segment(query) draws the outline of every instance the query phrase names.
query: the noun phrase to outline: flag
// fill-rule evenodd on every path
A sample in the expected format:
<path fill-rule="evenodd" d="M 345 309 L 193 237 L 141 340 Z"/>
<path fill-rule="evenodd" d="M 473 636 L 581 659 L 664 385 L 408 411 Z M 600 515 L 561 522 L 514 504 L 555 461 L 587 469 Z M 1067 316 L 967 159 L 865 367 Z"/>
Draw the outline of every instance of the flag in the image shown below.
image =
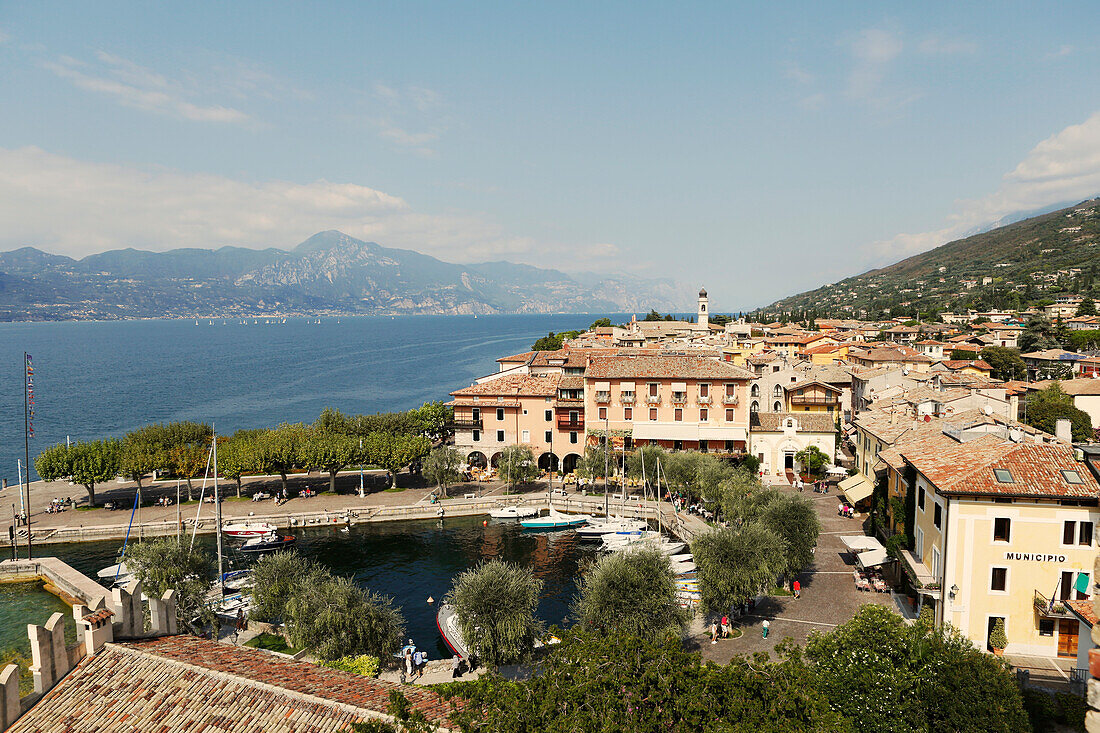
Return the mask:
<path fill-rule="evenodd" d="M 1076 577 L 1074 585 L 1074 589 L 1079 593 L 1083 594 L 1087 594 L 1089 589 L 1089 573 L 1079 572 Z"/>

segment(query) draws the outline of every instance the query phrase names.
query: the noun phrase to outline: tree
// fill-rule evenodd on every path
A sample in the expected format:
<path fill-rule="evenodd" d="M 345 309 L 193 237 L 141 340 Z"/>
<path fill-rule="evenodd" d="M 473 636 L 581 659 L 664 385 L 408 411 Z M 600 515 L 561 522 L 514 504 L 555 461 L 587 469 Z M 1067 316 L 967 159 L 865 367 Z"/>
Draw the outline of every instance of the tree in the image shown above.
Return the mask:
<path fill-rule="evenodd" d="M 750 523 L 737 530 L 725 528 L 710 531 L 697 537 L 690 546 L 699 570 L 701 598 L 704 610 L 711 613 L 720 613 L 743 604 L 772 585 L 786 569 L 788 560 L 784 540 L 762 524 Z"/>
<path fill-rule="evenodd" d="M 1049 320 L 1035 315 L 1026 322 L 1025 329 L 1019 339 L 1019 347 L 1022 352 L 1029 352 L 1043 349 L 1052 348 L 1058 345 L 1053 333 Z"/>
<path fill-rule="evenodd" d="M 604 446 L 589 446 L 585 449 L 584 454 L 577 463 L 575 471 L 579 476 L 590 479 L 604 477 L 605 471 L 613 468 L 613 460 L 605 453 Z"/>
<path fill-rule="evenodd" d="M 1092 439 L 1093 427 L 1089 414 L 1075 407 L 1073 402 L 1073 398 L 1065 393 L 1057 382 L 1053 382 L 1044 389 L 1030 393 L 1027 398 L 1026 409 L 1026 422 L 1030 425 L 1051 434 L 1055 433 L 1057 421 L 1061 419 L 1070 419 L 1072 438 L 1076 442 L 1086 442 Z"/>
<path fill-rule="evenodd" d="M 536 579 L 530 570 L 508 562 L 491 560 L 465 571 L 456 577 L 445 599 L 455 610 L 463 638 L 467 645 L 478 658 L 493 666 L 517 662 L 529 656 L 541 627 L 535 616 L 543 581 Z"/>
<path fill-rule="evenodd" d="M 410 411 L 420 423 L 420 434 L 434 441 L 439 441 L 446 437 L 448 430 L 447 425 L 453 421 L 454 410 L 441 401 L 430 401 L 424 403 L 420 408 Z"/>
<path fill-rule="evenodd" d="M 612 323 L 610 318 L 606 317 L 595 320 L 590 326 L 588 330 L 595 330 L 593 329 L 604 327 L 602 328 L 612 327 Z"/>
<path fill-rule="evenodd" d="M 510 483 L 513 491 L 517 483 L 525 483 L 537 477 L 538 469 L 532 449 L 525 445 L 515 445 L 505 448 L 501 453 L 497 467 L 498 473 L 502 479 Z"/>
<path fill-rule="evenodd" d="M 1021 357 L 1018 349 L 995 346 L 987 346 L 981 352 L 981 358 L 992 367 L 991 377 L 1005 381 L 1022 379 L 1026 376 L 1027 368 Z"/>
<path fill-rule="evenodd" d="M 819 477 L 826 465 L 830 464 L 830 457 L 819 449 L 816 445 L 810 445 L 795 454 L 795 458 L 807 472 L 811 478 Z"/>
<path fill-rule="evenodd" d="M 120 462 L 120 472 L 129 479 L 136 482 L 139 489 L 142 488 L 142 481 L 145 475 L 159 468 L 163 468 L 162 456 L 155 445 L 145 441 L 136 439 L 131 432 L 121 441 Z"/>
<path fill-rule="evenodd" d="M 274 473 L 280 476 L 282 492 L 287 492 L 287 476 L 290 471 L 305 463 L 304 445 L 307 439 L 307 428 L 300 423 L 292 424 L 282 423 L 276 429 L 267 431 L 260 435 L 255 444 L 255 455 L 258 467 L 266 474 Z"/>
<path fill-rule="evenodd" d="M 428 479 L 437 484 L 443 496 L 447 496 L 447 490 L 450 484 L 456 482 L 460 478 L 459 467 L 463 462 L 462 455 L 454 448 L 443 444 L 432 449 L 424 463 L 423 472 Z"/>
<path fill-rule="evenodd" d="M 668 454 L 661 446 L 647 445 L 639 448 L 629 455 L 627 461 L 627 473 L 630 478 L 641 479 L 643 475 L 643 467 L 647 486 L 655 486 L 658 459 L 664 467 L 668 460 Z"/>
<path fill-rule="evenodd" d="M 581 331 L 577 330 L 556 333 L 552 331 L 545 337 L 539 339 L 532 345 L 532 350 L 537 351 L 555 351 L 561 349 L 565 340 L 572 339 L 580 335 Z"/>
<path fill-rule="evenodd" d="M 677 587 L 668 557 L 653 547 L 636 551 L 616 553 L 604 556 L 585 570 L 580 580 L 579 594 L 574 603 L 574 612 L 582 627 L 613 635 L 633 634 L 639 636 L 653 635 L 659 638 L 667 634 L 680 635 L 690 616 L 680 607 L 676 595 Z"/>
<path fill-rule="evenodd" d="M 403 468 L 429 454 L 431 447 L 430 439 L 417 435 L 408 435 L 374 432 L 368 434 L 364 442 L 365 460 L 388 471 L 391 479 L 391 487 L 397 488 L 397 473 Z"/>
<path fill-rule="evenodd" d="M 760 516 L 759 521 L 784 541 L 786 565 L 785 574 L 796 575 L 806 569 L 814 560 L 813 550 L 817 543 L 820 530 L 820 523 L 812 501 L 801 495 L 777 493 L 774 499 L 765 506 Z"/>
<path fill-rule="evenodd" d="M 35 468 L 40 478 L 45 481 L 53 481 L 69 477 L 72 471 L 70 449 L 65 443 L 44 448 L 35 459 Z"/>
<path fill-rule="evenodd" d="M 239 431 L 223 443 L 219 437 L 218 462 L 218 470 L 220 475 L 235 481 L 238 499 L 241 495 L 243 475 L 260 472 L 256 452 L 256 440 L 251 431 Z"/>
<path fill-rule="evenodd" d="M 121 468 L 121 442 L 117 439 L 104 439 L 94 441 L 73 443 L 68 450 L 68 461 L 69 475 L 72 481 L 83 486 L 89 495 L 89 504 L 95 506 L 95 484 L 111 480 L 118 476 Z"/>
<path fill-rule="evenodd" d="M 335 433 L 350 434 L 354 432 L 352 428 L 352 420 L 338 410 L 330 407 L 325 407 L 313 424 L 314 429 L 322 432 L 331 433 Z"/>
<path fill-rule="evenodd" d="M 964 361 L 969 361 L 978 360 L 980 357 L 979 353 L 973 350 L 965 349 L 953 349 L 950 353 L 950 359 Z"/>
<path fill-rule="evenodd" d="M 192 479 L 203 473 L 206 469 L 209 459 L 208 448 L 198 444 L 186 443 L 172 448 L 169 457 L 171 469 L 175 475 L 185 478 L 187 483 L 188 491 L 188 501 L 192 501 Z"/>
<path fill-rule="evenodd" d="M 206 598 L 210 581 L 215 572 L 214 563 L 210 555 L 201 550 L 191 550 L 174 538 L 156 538 L 130 543 L 125 561 L 142 583 L 144 593 L 151 598 L 159 598 L 170 589 L 176 591 L 177 618 L 180 626 L 193 634 L 199 634 L 205 625 L 217 622 Z"/>
<path fill-rule="evenodd" d="M 298 585 L 287 602 L 285 616 L 289 641 L 296 646 L 310 649 L 321 660 L 333 660 L 341 657 L 365 654 L 386 658 L 398 651 L 405 632 L 405 621 L 391 599 L 362 589 L 350 579 L 341 577 L 327 577 L 320 581 Z"/>
<path fill-rule="evenodd" d="M 329 491 L 336 493 L 336 477 L 340 470 L 352 464 L 363 462 L 364 451 L 360 451 L 358 438 L 342 433 L 337 433 L 311 428 L 306 433 L 302 442 L 302 461 L 306 466 L 324 471 L 329 474 Z"/>
<path fill-rule="evenodd" d="M 764 506 L 771 502 L 778 493 L 773 489 L 768 489 L 763 486 L 756 472 L 751 472 L 743 465 L 733 471 L 713 492 L 713 501 L 717 504 L 722 517 L 736 526 L 743 525 L 759 516 Z"/>
<path fill-rule="evenodd" d="M 251 593 L 252 603 L 250 615 L 258 620 L 280 625 L 286 620 L 287 605 L 291 597 L 302 588 L 315 586 L 329 579 L 331 573 L 314 561 L 294 550 L 263 554 L 253 569 Z"/>
<path fill-rule="evenodd" d="M 1081 301 L 1074 315 L 1079 317 L 1084 316 L 1093 316 L 1097 315 L 1097 312 L 1095 304 L 1092 298 L 1085 296 Z"/>

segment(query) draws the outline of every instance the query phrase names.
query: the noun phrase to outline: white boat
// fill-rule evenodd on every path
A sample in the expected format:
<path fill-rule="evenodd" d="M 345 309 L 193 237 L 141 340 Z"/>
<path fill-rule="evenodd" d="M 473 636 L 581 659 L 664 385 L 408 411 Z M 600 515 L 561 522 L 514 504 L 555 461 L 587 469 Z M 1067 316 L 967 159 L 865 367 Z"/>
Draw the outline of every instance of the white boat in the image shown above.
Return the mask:
<path fill-rule="evenodd" d="M 453 607 L 446 603 L 441 603 L 437 615 L 437 626 L 447 646 L 460 658 L 467 659 L 470 653 L 461 632 L 456 614 Z"/>
<path fill-rule="evenodd" d="M 276 525 L 266 522 L 238 522 L 236 523 L 224 524 L 222 529 L 223 535 L 233 538 L 243 538 L 262 537 L 275 533 L 277 529 Z"/>
<path fill-rule="evenodd" d="M 672 570 L 674 574 L 679 575 L 690 572 L 693 572 L 697 570 L 697 566 L 694 562 L 688 561 L 689 562 L 672 563 Z"/>
<path fill-rule="evenodd" d="M 614 519 L 609 521 L 597 522 L 592 522 L 576 531 L 581 539 L 600 539 L 606 536 L 621 533 L 640 532 L 646 529 L 646 522 L 638 520 Z"/>
<path fill-rule="evenodd" d="M 686 543 L 667 539 L 658 532 L 647 532 L 630 535 L 623 535 L 605 536 L 603 540 L 604 548 L 611 551 L 627 551 L 644 548 L 654 548 L 666 555 L 672 556 L 681 553 L 686 547 Z"/>
<path fill-rule="evenodd" d="M 693 561 L 693 555 L 689 552 L 687 553 L 678 554 L 670 556 L 670 561 L 674 563 L 687 562 Z"/>
<path fill-rule="evenodd" d="M 224 617 L 236 618 L 238 611 L 242 611 L 247 615 L 251 608 L 252 602 L 250 594 L 238 593 L 225 597 L 215 605 L 215 611 L 217 615 Z"/>
<path fill-rule="evenodd" d="M 253 537 L 247 540 L 240 548 L 240 552 L 253 553 L 259 553 L 279 550 L 291 547 L 296 541 L 296 536 L 286 536 L 266 535 L 259 537 Z"/>
<path fill-rule="evenodd" d="M 101 579 L 110 580 L 113 587 L 122 587 L 128 585 L 131 580 L 135 579 L 125 562 L 115 564 L 98 571 L 97 576 Z"/>
<path fill-rule="evenodd" d="M 521 520 L 520 524 L 526 529 L 557 529 L 575 527 L 585 524 L 592 517 L 580 514 L 572 515 L 559 512 L 550 507 L 548 515 Z"/>
<path fill-rule="evenodd" d="M 538 516 L 540 509 L 534 506 L 528 507 L 516 505 L 511 505 L 490 510 L 489 514 L 491 518 L 500 519 L 518 519 Z"/>

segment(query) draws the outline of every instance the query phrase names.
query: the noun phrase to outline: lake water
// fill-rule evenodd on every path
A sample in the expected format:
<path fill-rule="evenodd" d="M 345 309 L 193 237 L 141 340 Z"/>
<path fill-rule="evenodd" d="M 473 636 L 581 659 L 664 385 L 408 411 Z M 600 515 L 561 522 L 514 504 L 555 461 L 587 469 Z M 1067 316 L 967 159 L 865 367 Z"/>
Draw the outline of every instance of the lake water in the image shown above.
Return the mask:
<path fill-rule="evenodd" d="M 394 522 L 354 525 L 347 534 L 331 528 L 294 529 L 299 551 L 329 567 L 334 573 L 355 578 L 360 585 L 394 598 L 406 619 L 410 636 L 437 659 L 451 656 L 437 630 L 435 618 L 439 600 L 447 593 L 455 576 L 483 560 L 502 559 L 528 567 L 544 584 L 537 614 L 546 624 L 559 624 L 566 619 L 576 588 L 575 580 L 580 564 L 596 555 L 595 544 L 580 544 L 574 531 L 540 532 L 525 531 L 514 521 L 489 520 L 483 527 L 484 517 L 465 517 L 450 519 Z M 114 541 L 40 547 L 39 552 L 57 556 L 92 578 L 99 569 L 114 562 L 121 543 Z M 24 622 L 17 614 L 25 612 L 28 603 L 8 603 L 0 584 L 0 629 L 18 628 L 26 642 Z M 215 538 L 201 534 L 195 543 L 213 552 Z M 233 567 L 247 567 L 252 558 L 235 558 Z M 44 607 L 35 611 L 43 623 L 52 611 Z M 10 640 L 0 638 L 0 652 L 10 648 Z M 433 597 L 438 603 L 428 605 L 427 598 Z"/>
<path fill-rule="evenodd" d="M 213 422 L 220 433 L 297 421 L 312 422 L 327 405 L 353 414 L 409 409 L 429 400 L 447 399 L 448 392 L 497 369 L 496 357 L 528 350 L 535 340 L 548 332 L 584 328 L 600 315 L 506 315 L 502 316 L 423 316 L 322 319 L 321 323 L 299 318 L 277 323 L 272 319 L 226 320 L 77 322 L 0 324 L 0 475 L 15 484 L 17 463 L 24 453 L 22 363 L 23 351 L 31 353 L 35 368 L 36 421 L 30 448 L 31 460 L 45 446 L 67 440 L 117 436 L 147 423 L 180 420 Z M 15 490 L 0 493 L 0 509 L 5 510 Z M 614 314 L 615 323 L 629 320 L 629 315 Z"/>

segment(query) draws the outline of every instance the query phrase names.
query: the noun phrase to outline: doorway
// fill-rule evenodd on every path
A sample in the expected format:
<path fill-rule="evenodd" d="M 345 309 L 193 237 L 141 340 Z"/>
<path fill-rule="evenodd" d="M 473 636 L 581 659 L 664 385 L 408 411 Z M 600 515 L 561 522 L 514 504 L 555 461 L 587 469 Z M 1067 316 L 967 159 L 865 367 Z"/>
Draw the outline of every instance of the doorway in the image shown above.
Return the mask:
<path fill-rule="evenodd" d="M 1077 654 L 1079 627 L 1079 623 L 1076 619 L 1072 620 L 1063 620 L 1058 621 L 1058 633 L 1057 656 L 1062 657 L 1076 658 Z"/>
<path fill-rule="evenodd" d="M 787 470 L 794 470 L 794 453 L 790 452 L 786 452 L 784 455 L 784 468 Z"/>
<path fill-rule="evenodd" d="M 993 648 L 989 641 L 995 624 L 998 620 L 1005 621 L 1007 620 L 1003 617 L 990 616 L 988 619 L 987 626 L 986 650 L 991 652 Z M 1007 623 L 1006 625 L 1006 632 L 1007 630 Z"/>

